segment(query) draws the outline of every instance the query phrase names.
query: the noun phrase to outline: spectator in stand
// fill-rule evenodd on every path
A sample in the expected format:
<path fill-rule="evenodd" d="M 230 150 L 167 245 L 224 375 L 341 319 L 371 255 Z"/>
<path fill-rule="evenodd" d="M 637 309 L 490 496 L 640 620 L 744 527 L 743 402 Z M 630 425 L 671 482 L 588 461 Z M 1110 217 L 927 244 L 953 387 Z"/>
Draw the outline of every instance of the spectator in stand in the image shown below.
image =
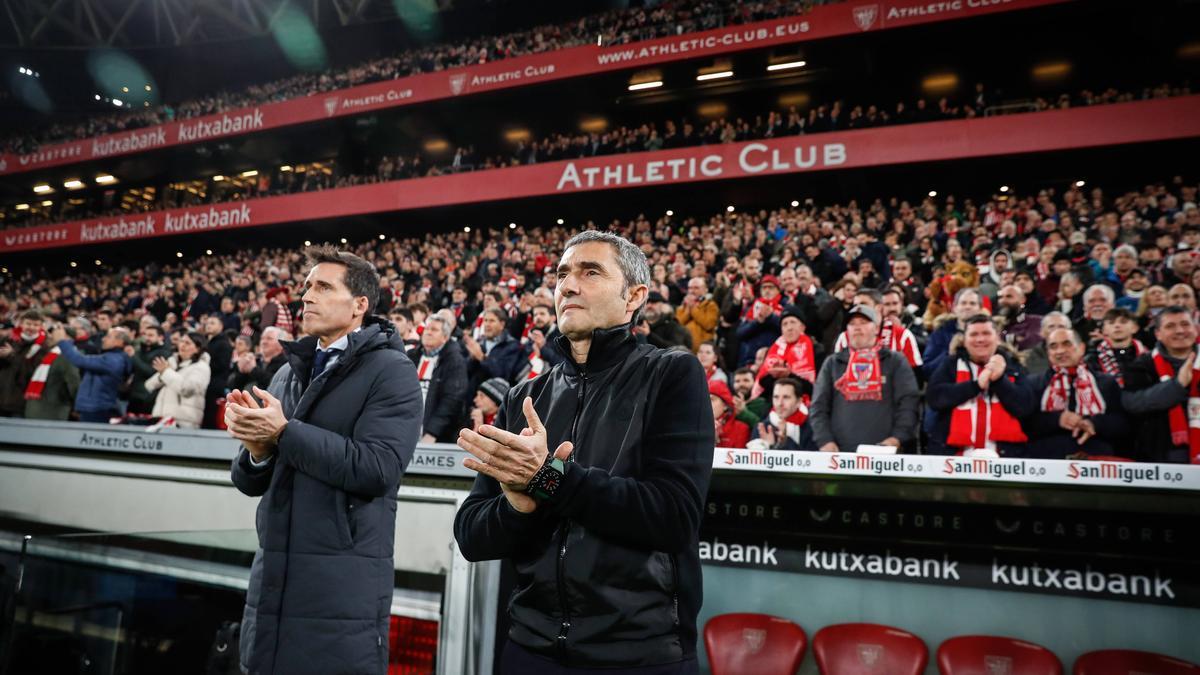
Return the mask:
<path fill-rule="evenodd" d="M 505 311 L 497 306 L 485 311 L 482 317 L 482 341 L 477 341 L 468 335 L 464 337 L 463 344 L 469 357 L 468 372 L 471 381 L 480 383 L 484 380 L 497 377 L 510 381 L 514 380 L 523 352 L 519 342 L 505 329 L 505 323 L 508 317 Z"/>
<path fill-rule="evenodd" d="M 564 356 L 558 345 L 560 333 L 557 327 L 553 307 L 540 302 L 531 308 L 532 325 L 524 345 L 528 366 L 523 367 L 518 374 L 519 379 L 531 379 L 540 375 L 564 360 Z"/>
<path fill-rule="evenodd" d="M 469 429 L 478 432 L 479 427 L 485 424 L 492 425 L 510 387 L 509 383 L 501 378 L 492 378 L 483 382 L 476 392 L 474 399 L 474 405 L 469 415 L 470 424 Z"/>
<path fill-rule="evenodd" d="M 266 296 L 267 301 L 262 310 L 259 325 L 260 331 L 270 326 L 275 326 L 290 334 L 295 334 L 290 308 L 290 294 L 287 286 L 278 286 L 267 291 Z"/>
<path fill-rule="evenodd" d="M 1200 378 L 1196 377 L 1196 355 L 1197 327 L 1190 310 L 1178 305 L 1167 306 L 1155 319 L 1153 331 L 1158 342 L 1151 352 L 1139 356 L 1127 370 L 1126 385 L 1121 397 L 1124 408 L 1137 422 L 1134 459 L 1147 462 L 1200 463 L 1200 432 L 1196 428 L 1198 411 L 1189 402 L 1200 397 Z"/>
<path fill-rule="evenodd" d="M 809 415 L 815 445 L 822 452 L 855 452 L 860 445 L 880 445 L 900 448 L 915 441 L 918 429 L 919 395 L 916 378 L 904 355 L 879 345 L 879 319 L 875 309 L 859 304 L 850 310 L 847 327 L 848 347 L 825 360 L 817 379 Z"/>
<path fill-rule="evenodd" d="M 132 371 L 131 360 L 124 349 L 132 344 L 132 337 L 127 329 L 120 327 L 111 328 L 104 336 L 101 353 L 96 355 L 86 355 L 79 352 L 63 327 L 59 324 L 49 338 L 59 346 L 64 357 L 81 371 L 82 377 L 75 404 L 80 420 L 85 422 L 108 423 L 111 418 L 121 416 L 121 407 L 119 399 L 119 390 Z"/>
<path fill-rule="evenodd" d="M 272 326 L 263 330 L 258 347 L 258 354 L 248 353 L 237 357 L 233 368 L 227 378 L 226 389 L 251 391 L 254 386 L 266 390 L 277 371 L 288 361 L 281 342 L 290 342 L 292 337 L 277 327 Z"/>
<path fill-rule="evenodd" d="M 426 321 L 421 336 L 421 347 L 408 352 L 408 357 L 416 364 L 424 405 L 421 442 L 425 443 L 452 442 L 456 439 L 469 389 L 467 367 L 458 345 L 450 342 L 450 336 L 454 329 L 453 323 L 440 315 L 432 315 Z"/>
<path fill-rule="evenodd" d="M 205 385 L 209 388 L 205 394 L 205 409 L 201 424 L 206 428 L 216 428 L 217 401 L 225 396 L 230 373 L 233 369 L 233 357 L 234 345 L 224 331 L 224 324 L 218 316 L 210 315 L 202 322 L 205 346 L 209 359 L 210 377 Z M 178 351 L 179 345 L 175 345 Z"/>
<path fill-rule="evenodd" d="M 127 352 L 130 356 L 133 373 L 130 386 L 128 412 L 132 414 L 149 415 L 153 410 L 156 394 L 145 387 L 146 381 L 157 372 L 153 365 L 156 358 L 169 358 L 173 350 L 166 344 L 161 326 L 153 324 L 146 324 L 139 329 L 139 337 Z"/>
<path fill-rule="evenodd" d="M 14 329 L 10 341 L 0 346 L 0 415 L 8 417 L 18 417 L 23 414 L 25 407 L 25 393 L 32 377 L 45 355 L 43 351 L 47 339 L 42 312 L 35 310 L 26 310 L 21 316 L 19 325 Z M 52 340 L 56 345 L 60 340 Z"/>
<path fill-rule="evenodd" d="M 715 343 L 711 341 L 706 341 L 701 343 L 698 351 L 697 356 L 701 364 L 704 368 L 708 381 L 717 381 L 725 383 L 728 389 L 729 379 L 726 373 L 720 366 L 720 357 L 717 351 Z"/>
<path fill-rule="evenodd" d="M 1022 454 L 1018 447 L 1010 455 L 1041 459 L 1066 459 L 1081 454 L 1110 456 L 1129 452 L 1127 441 L 1129 427 L 1121 406 L 1121 389 L 1115 378 L 1103 373 L 1091 371 L 1084 362 L 1086 344 L 1075 330 L 1057 329 L 1048 335 L 1046 343 L 1052 369 L 1028 380 L 1038 405 L 1034 412 L 1021 422 L 1030 439 Z"/>
<path fill-rule="evenodd" d="M 1067 315 L 1074 325 L 1080 323 L 1084 316 L 1084 305 L 1082 295 L 1085 288 L 1084 283 L 1080 280 L 1078 272 L 1070 271 L 1061 276 L 1058 287 L 1056 309 Z"/>
<path fill-rule="evenodd" d="M 175 354 L 168 358 L 156 357 L 152 363 L 156 373 L 147 380 L 145 385 L 148 391 L 157 392 L 151 415 L 166 420 L 173 420 L 173 426 L 190 429 L 199 428 L 204 420 L 206 396 L 212 374 L 210 368 L 210 353 L 206 353 L 207 337 L 198 331 L 180 336 Z"/>
<path fill-rule="evenodd" d="M 1053 311 L 1042 317 L 1040 324 L 1040 339 L 1032 348 L 1020 354 L 1027 375 L 1038 375 L 1047 371 L 1050 366 L 1045 340 L 1053 330 L 1061 328 L 1072 328 L 1069 318 L 1061 312 Z"/>
<path fill-rule="evenodd" d="M 406 307 L 395 307 L 389 313 L 389 319 L 395 327 L 397 335 L 399 335 L 404 343 L 406 351 L 410 351 L 420 345 L 420 336 L 416 330 L 416 326 L 412 310 Z"/>
<path fill-rule="evenodd" d="M 978 313 L 965 321 L 963 346 L 942 362 L 930 379 L 927 391 L 928 406 L 937 414 L 930 437 L 929 454 L 953 454 L 959 451 L 968 456 L 996 456 L 1022 453 L 1022 445 L 1028 441 L 1019 420 L 1034 411 L 1035 401 L 1024 380 L 1024 374 L 1016 358 L 1002 352 L 998 331 L 990 316 Z"/>
<path fill-rule="evenodd" d="M 1115 294 L 1111 287 L 1106 284 L 1096 284 L 1089 287 L 1083 294 L 1084 309 L 1082 318 L 1074 323 L 1074 328 L 1087 343 L 1093 342 L 1102 339 L 1101 330 L 1104 318 L 1108 312 L 1115 307 Z"/>
<path fill-rule="evenodd" d="M 24 417 L 28 419 L 58 420 L 64 421 L 69 419 L 81 380 L 80 371 L 67 359 L 62 357 L 62 351 L 58 344 L 48 335 L 42 347 L 39 363 L 32 375 L 24 393 L 25 404 Z"/>
<path fill-rule="evenodd" d="M 676 319 L 676 315 L 666 297 L 656 291 L 651 291 L 643 310 L 643 323 L 636 328 L 635 333 L 645 336 L 647 342 L 661 349 L 667 349 L 677 346 L 692 350 L 692 333 Z"/>
<path fill-rule="evenodd" d="M 1025 293 L 1015 284 L 1010 284 L 1000 288 L 998 292 L 998 306 L 997 319 L 1002 324 L 1001 335 L 1002 341 L 1010 346 L 1019 353 L 1030 350 L 1042 341 L 1041 332 L 1042 317 L 1028 312 Z"/>
<path fill-rule="evenodd" d="M 719 307 L 708 291 L 707 282 L 703 276 L 697 276 L 690 279 L 681 305 L 676 311 L 676 320 L 691 333 L 691 343 L 697 352 L 702 344 L 715 338 L 719 315 Z"/>
<path fill-rule="evenodd" d="M 725 382 L 709 379 L 708 384 L 714 419 L 715 428 L 716 446 L 720 448 L 745 448 L 751 434 L 751 427 L 739 419 L 737 413 L 733 396 Z"/>
<path fill-rule="evenodd" d="M 807 421 L 809 412 L 808 408 L 807 397 L 802 395 L 802 388 L 799 381 L 790 376 L 775 380 L 772 391 L 772 406 L 766 417 L 753 431 L 752 439 L 762 441 L 759 445 L 771 449 L 794 450 L 815 450 L 811 427 Z"/>
<path fill-rule="evenodd" d="M 785 308 L 780 322 L 781 330 L 780 336 L 770 345 L 756 374 L 756 381 L 752 396 L 757 397 L 765 391 L 773 391 L 772 383 L 776 380 L 787 377 L 794 377 L 801 382 L 801 394 L 810 396 L 812 385 L 816 379 L 817 370 L 824 358 L 823 350 L 807 334 L 799 308 L 793 305 Z"/>
<path fill-rule="evenodd" d="M 1138 328 L 1136 317 L 1127 308 L 1117 307 L 1106 313 L 1102 327 L 1102 338 L 1090 344 L 1086 359 L 1088 367 L 1093 373 L 1102 373 L 1114 377 L 1120 387 L 1124 388 L 1129 376 L 1129 368 L 1136 359 L 1148 351 L 1144 344 L 1134 337 Z"/>
<path fill-rule="evenodd" d="M 742 411 L 747 411 L 759 420 L 765 417 L 771 406 L 771 401 L 765 396 L 754 396 L 753 392 L 756 384 L 755 371 L 749 367 L 742 367 L 735 371 L 733 380 L 734 386 L 732 390 L 735 406 L 741 415 Z M 757 423 L 751 425 L 752 430 Z"/>
<path fill-rule="evenodd" d="M 956 336 L 963 333 L 967 319 L 977 315 L 982 309 L 980 295 L 974 288 L 962 288 L 953 297 L 952 312 L 938 316 L 934 323 L 934 329 L 930 334 L 923 356 L 924 365 L 922 366 L 926 379 L 931 378 L 941 365 L 954 350 L 951 346 Z"/>

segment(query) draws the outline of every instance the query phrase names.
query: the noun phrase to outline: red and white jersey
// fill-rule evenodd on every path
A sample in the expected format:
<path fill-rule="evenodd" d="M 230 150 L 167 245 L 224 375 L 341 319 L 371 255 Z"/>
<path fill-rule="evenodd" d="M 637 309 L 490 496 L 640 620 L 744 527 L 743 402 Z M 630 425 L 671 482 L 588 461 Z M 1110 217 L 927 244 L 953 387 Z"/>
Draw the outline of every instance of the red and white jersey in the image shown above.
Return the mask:
<path fill-rule="evenodd" d="M 880 330 L 877 344 L 879 348 L 889 349 L 900 353 L 905 357 L 911 367 L 915 368 L 923 364 L 922 356 L 915 337 L 910 330 L 890 320 L 886 320 Z M 848 348 L 848 335 L 844 330 L 835 343 L 834 350 L 835 354 Z"/>

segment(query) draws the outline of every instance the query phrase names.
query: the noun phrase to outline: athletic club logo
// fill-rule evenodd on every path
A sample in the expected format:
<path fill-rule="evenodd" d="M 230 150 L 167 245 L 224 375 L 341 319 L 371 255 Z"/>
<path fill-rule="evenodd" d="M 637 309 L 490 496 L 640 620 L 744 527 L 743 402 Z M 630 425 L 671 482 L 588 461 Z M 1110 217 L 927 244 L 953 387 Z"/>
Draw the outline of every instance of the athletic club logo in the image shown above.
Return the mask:
<path fill-rule="evenodd" d="M 766 636 L 766 631 L 761 629 L 748 629 L 743 629 L 742 636 L 746 646 L 750 654 L 758 654 L 765 644 Z"/>
<path fill-rule="evenodd" d="M 853 15 L 856 25 L 863 31 L 869 30 L 874 25 L 879 12 L 879 4 L 859 6 L 853 9 Z"/>
<path fill-rule="evenodd" d="M 461 74 L 456 74 L 451 76 L 449 80 L 450 88 L 453 95 L 458 95 L 463 92 L 466 82 L 467 75 L 465 73 Z"/>
<path fill-rule="evenodd" d="M 335 96 L 333 97 L 329 97 L 324 100 L 324 106 L 328 117 L 333 116 L 336 111 L 339 100 L 339 97 Z"/>
<path fill-rule="evenodd" d="M 857 655 L 861 663 L 868 668 L 873 667 L 880 661 L 884 651 L 882 645 L 864 644 L 856 644 Z"/>
<path fill-rule="evenodd" d="M 984 663 L 987 675 L 1011 675 L 1012 671 L 1012 659 L 1008 657 L 988 655 L 984 656 Z"/>

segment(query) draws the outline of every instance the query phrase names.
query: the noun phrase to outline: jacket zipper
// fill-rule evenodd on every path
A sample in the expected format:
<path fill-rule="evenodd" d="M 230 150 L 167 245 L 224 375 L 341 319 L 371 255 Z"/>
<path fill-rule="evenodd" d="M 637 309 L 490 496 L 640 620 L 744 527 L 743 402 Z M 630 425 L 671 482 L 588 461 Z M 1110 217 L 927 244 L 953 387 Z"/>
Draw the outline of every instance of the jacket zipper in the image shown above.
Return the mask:
<path fill-rule="evenodd" d="M 561 660 L 565 662 L 567 658 L 567 635 L 571 626 L 569 608 L 566 597 L 565 578 L 565 558 L 567 551 L 567 542 L 572 522 L 568 519 L 563 527 L 559 543 L 557 566 L 557 585 L 562 619 L 556 643 Z M 579 421 L 584 405 L 586 393 L 587 377 L 586 368 L 580 368 L 581 376 L 580 387 L 577 405 L 571 428 L 571 442 L 576 442 Z M 567 460 L 572 462 L 572 457 Z"/>

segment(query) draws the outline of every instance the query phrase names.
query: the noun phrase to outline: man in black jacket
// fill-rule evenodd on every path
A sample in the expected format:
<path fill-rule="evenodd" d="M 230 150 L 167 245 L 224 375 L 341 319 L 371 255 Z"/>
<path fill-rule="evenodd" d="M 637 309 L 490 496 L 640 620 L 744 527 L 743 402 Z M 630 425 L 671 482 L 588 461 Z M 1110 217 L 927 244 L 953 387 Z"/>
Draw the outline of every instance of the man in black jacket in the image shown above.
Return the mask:
<path fill-rule="evenodd" d="M 285 345 L 288 362 L 274 377 L 269 390 L 253 389 L 264 403 L 261 409 L 247 391 L 230 392 L 225 417 L 230 433 L 244 444 L 232 466 L 232 483 L 247 496 L 259 496 L 257 527 L 259 548 L 252 564 L 240 640 L 241 671 L 252 675 L 385 674 L 388 668 L 389 613 L 394 584 L 393 550 L 398 487 L 415 449 L 421 416 L 420 392 L 412 363 L 404 354 L 402 341 L 389 322 L 370 315 L 377 295 L 378 277 L 373 266 L 357 256 L 323 247 L 308 249 L 312 268 L 305 281 L 303 321 L 308 337 Z"/>
<path fill-rule="evenodd" d="M 1195 374 L 1197 329 L 1189 309 L 1178 305 L 1166 307 L 1155 319 L 1156 347 L 1150 352 L 1138 357 L 1129 367 L 1122 402 L 1125 408 L 1139 423 L 1133 448 L 1135 461 L 1188 463 L 1191 456 L 1200 453 L 1200 439 L 1194 440 L 1191 422 L 1196 413 L 1188 400 L 1198 396 L 1198 384 Z"/>
<path fill-rule="evenodd" d="M 416 367 L 424 401 L 424 413 L 422 427 L 422 443 L 444 442 L 454 442 L 462 423 L 469 389 L 466 362 L 458 345 L 450 342 L 450 335 L 454 327 L 442 314 L 434 314 L 428 318 L 421 336 L 421 346 L 409 351 L 408 355 Z"/>
<path fill-rule="evenodd" d="M 511 624 L 500 668 L 502 674 L 606 668 L 649 674 L 697 673 L 696 641 L 702 586 L 697 537 L 711 472 L 715 432 L 703 369 L 693 354 L 638 344 L 629 327 L 646 298 L 650 276 L 644 253 L 630 242 L 606 232 L 586 231 L 568 242 L 559 266 L 555 297 L 561 333 L 557 344 L 569 358 L 538 378 L 521 382 L 509 392 L 494 424 L 460 432 L 459 445 L 474 455 L 463 463 L 480 474 L 455 520 L 455 535 L 464 556 L 471 560 L 510 559 L 516 568 L 516 586 L 507 606 Z"/>

